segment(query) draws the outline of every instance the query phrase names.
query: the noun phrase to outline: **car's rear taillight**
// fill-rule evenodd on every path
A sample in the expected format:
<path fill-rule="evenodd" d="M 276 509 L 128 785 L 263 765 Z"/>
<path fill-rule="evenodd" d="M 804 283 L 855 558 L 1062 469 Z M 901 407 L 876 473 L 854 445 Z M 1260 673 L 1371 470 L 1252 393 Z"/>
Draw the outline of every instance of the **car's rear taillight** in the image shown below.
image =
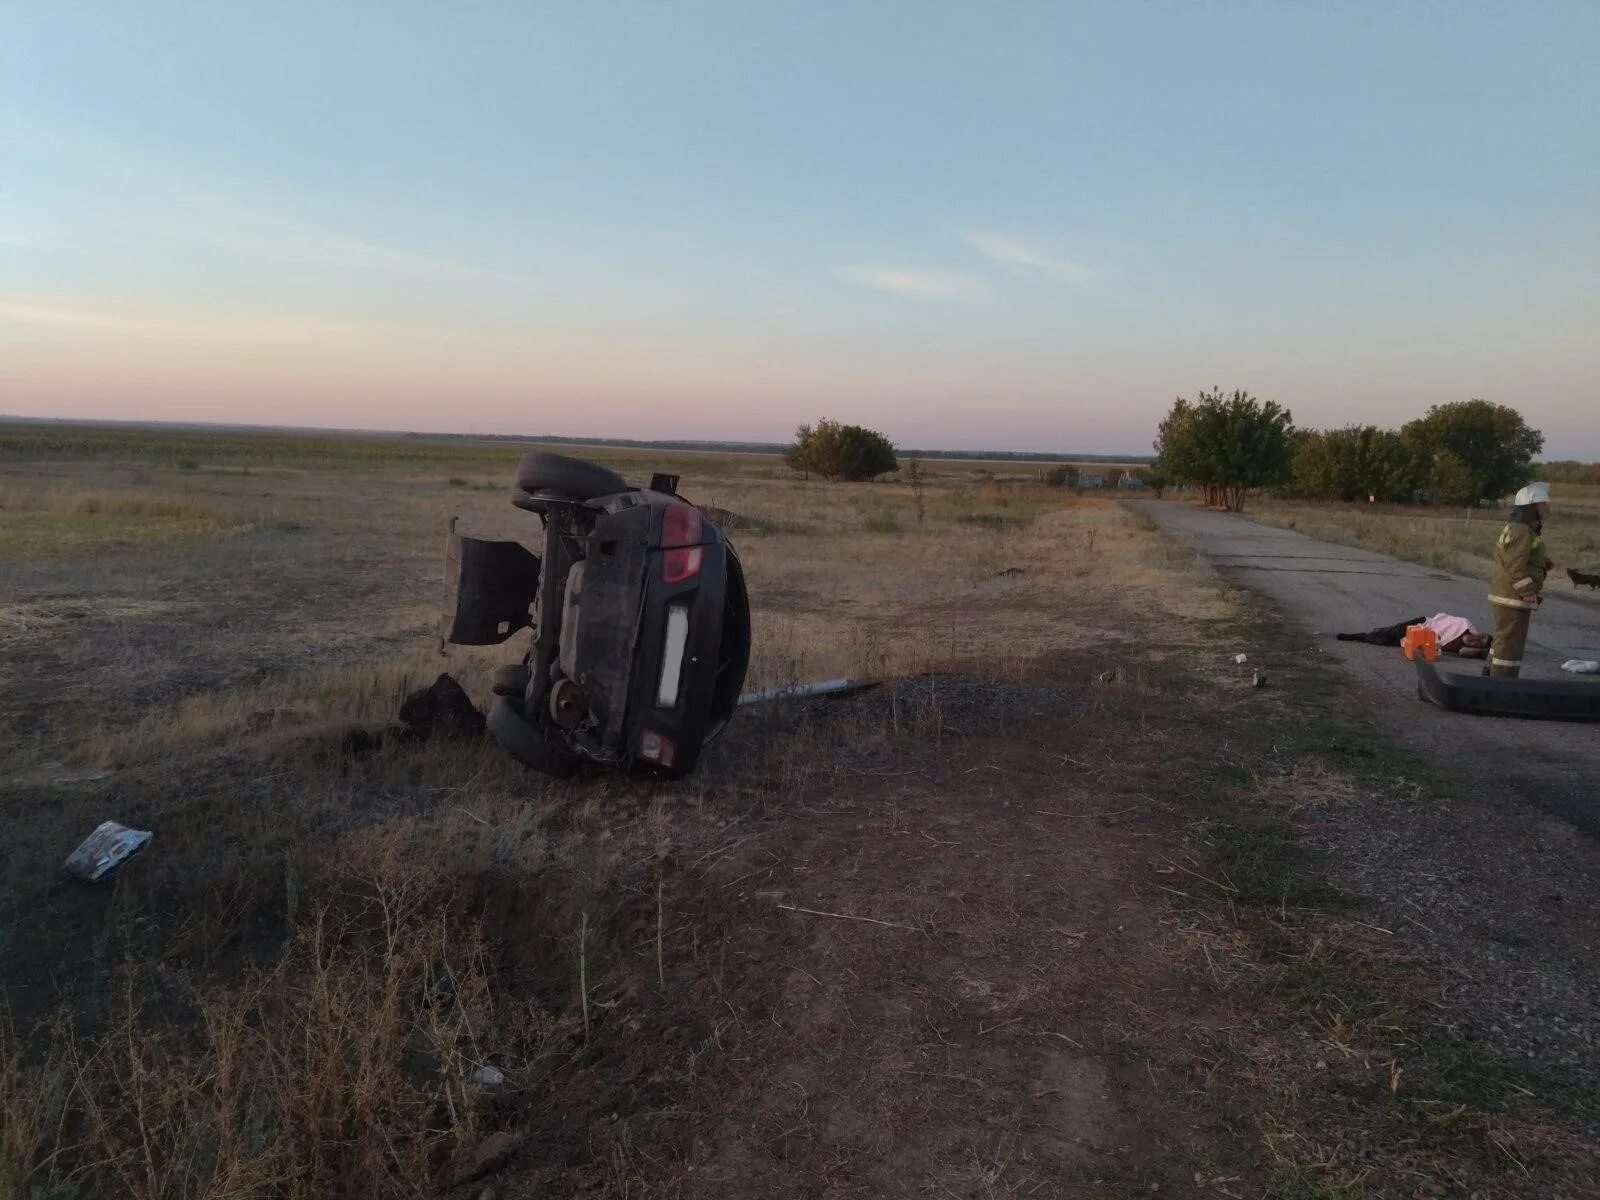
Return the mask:
<path fill-rule="evenodd" d="M 662 577 L 664 583 L 678 583 L 698 575 L 701 569 L 703 557 L 703 548 L 699 547 L 668 550 L 663 554 Z"/>
<path fill-rule="evenodd" d="M 668 548 L 698 545 L 701 541 L 703 529 L 701 512 L 692 505 L 684 503 L 669 505 L 662 514 L 661 547 Z"/>
<path fill-rule="evenodd" d="M 698 575 L 703 562 L 703 549 L 699 544 L 703 535 L 703 523 L 700 511 L 692 505 L 679 503 L 667 507 L 662 514 L 661 544 L 664 550 L 662 569 L 663 583 L 678 583 Z"/>
<path fill-rule="evenodd" d="M 653 730 L 646 729 L 641 734 L 638 747 L 638 758 L 665 768 L 671 768 L 675 759 L 675 745 L 670 739 Z"/>

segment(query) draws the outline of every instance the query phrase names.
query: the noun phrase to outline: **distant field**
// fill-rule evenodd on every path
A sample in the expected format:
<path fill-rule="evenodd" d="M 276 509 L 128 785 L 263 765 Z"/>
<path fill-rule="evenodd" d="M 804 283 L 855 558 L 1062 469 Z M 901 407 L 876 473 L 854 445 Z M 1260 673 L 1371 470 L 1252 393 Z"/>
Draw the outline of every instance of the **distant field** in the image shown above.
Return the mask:
<path fill-rule="evenodd" d="M 276 431 L 250 429 L 72 424 L 19 421 L 0 423 L 0 462 L 94 461 L 139 462 L 190 470 L 355 469 L 433 472 L 507 480 L 521 452 L 535 447 L 600 461 L 630 476 L 660 469 L 702 476 L 745 475 L 783 477 L 791 475 L 775 453 L 608 445 L 564 441 L 544 443 L 536 440 L 483 439 L 400 433 Z M 930 477 L 969 478 L 977 471 L 1008 477 L 1031 477 L 1066 460 L 931 458 L 923 461 Z M 1144 464 L 1085 459 L 1081 465 L 1088 470 L 1130 469 Z"/>

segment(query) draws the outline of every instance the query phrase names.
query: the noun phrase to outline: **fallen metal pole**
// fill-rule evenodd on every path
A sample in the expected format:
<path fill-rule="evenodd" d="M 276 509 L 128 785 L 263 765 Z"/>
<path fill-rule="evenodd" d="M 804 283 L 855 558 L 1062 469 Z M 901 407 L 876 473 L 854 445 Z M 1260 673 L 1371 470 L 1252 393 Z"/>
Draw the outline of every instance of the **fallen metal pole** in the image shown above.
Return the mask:
<path fill-rule="evenodd" d="M 880 682 L 839 678 L 828 680 L 774 687 L 743 693 L 737 702 L 741 706 L 778 699 L 846 695 L 869 690 L 878 686 Z"/>

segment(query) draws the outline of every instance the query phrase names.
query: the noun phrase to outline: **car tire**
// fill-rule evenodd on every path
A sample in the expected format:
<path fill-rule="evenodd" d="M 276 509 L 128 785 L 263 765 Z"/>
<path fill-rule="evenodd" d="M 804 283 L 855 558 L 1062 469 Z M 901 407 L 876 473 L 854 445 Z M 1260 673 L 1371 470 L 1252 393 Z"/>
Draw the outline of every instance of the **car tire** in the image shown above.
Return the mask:
<path fill-rule="evenodd" d="M 555 778 L 562 779 L 571 777 L 577 769 L 578 760 L 552 744 L 539 729 L 525 719 L 517 703 L 508 697 L 501 696 L 496 699 L 487 716 L 487 727 L 494 740 L 516 759 L 528 767 Z"/>
<path fill-rule="evenodd" d="M 496 668 L 491 677 L 491 690 L 495 695 L 520 698 L 524 695 L 531 676 L 530 668 L 525 664 L 515 664 Z"/>
<path fill-rule="evenodd" d="M 520 461 L 516 475 L 516 487 L 526 492 L 579 500 L 586 500 L 629 490 L 626 481 L 617 473 L 597 464 L 558 454 L 537 451 L 525 454 Z"/>

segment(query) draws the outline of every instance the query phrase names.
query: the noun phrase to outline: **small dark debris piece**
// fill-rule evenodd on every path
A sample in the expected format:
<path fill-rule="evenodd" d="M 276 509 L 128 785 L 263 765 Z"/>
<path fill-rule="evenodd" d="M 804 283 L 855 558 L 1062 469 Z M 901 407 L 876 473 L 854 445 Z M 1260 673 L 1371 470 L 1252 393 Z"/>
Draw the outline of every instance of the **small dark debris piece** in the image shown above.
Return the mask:
<path fill-rule="evenodd" d="M 359 728 L 347 729 L 340 737 L 338 747 L 341 754 L 348 757 L 362 757 L 381 748 L 385 740 L 384 731 Z M 410 729 L 401 729 L 403 733 L 410 737 L 411 733 Z"/>
<path fill-rule="evenodd" d="M 411 693 L 402 704 L 399 713 L 400 720 L 415 737 L 424 740 L 434 735 L 451 739 L 477 738 L 484 735 L 485 719 L 460 684 L 450 674 L 441 674 L 431 686 Z"/>
<path fill-rule="evenodd" d="M 1013 577 L 1022 575 L 1027 572 L 1027 568 L 1022 566 L 1011 566 L 993 573 L 986 578 L 991 579 L 997 579 Z"/>
<path fill-rule="evenodd" d="M 498 1130 L 486 1136 L 478 1146 L 469 1161 L 457 1173 L 457 1181 L 463 1183 L 478 1180 L 503 1166 L 523 1144 L 524 1138 L 521 1134 Z"/>

